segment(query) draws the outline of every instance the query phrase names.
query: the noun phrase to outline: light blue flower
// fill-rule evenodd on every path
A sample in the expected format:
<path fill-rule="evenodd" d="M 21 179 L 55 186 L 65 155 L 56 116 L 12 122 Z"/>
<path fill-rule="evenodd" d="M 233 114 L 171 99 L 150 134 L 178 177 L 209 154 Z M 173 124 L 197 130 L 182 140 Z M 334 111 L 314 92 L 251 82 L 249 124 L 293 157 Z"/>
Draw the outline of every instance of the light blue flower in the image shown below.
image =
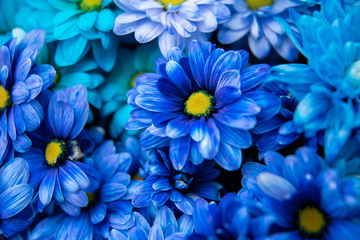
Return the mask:
<path fill-rule="evenodd" d="M 225 4 L 231 3 L 233 1 L 225 0 L 114 0 L 117 6 L 125 12 L 117 17 L 115 22 L 114 31 L 117 35 L 125 35 L 134 32 L 136 40 L 141 43 L 145 43 L 153 40 L 158 37 L 159 45 L 161 52 L 165 56 L 172 47 L 178 47 L 182 50 L 192 39 L 206 41 L 210 33 L 216 30 L 218 25 L 228 20 L 230 16 L 230 12 Z"/>
<path fill-rule="evenodd" d="M 56 49 L 55 58 L 55 62 L 60 66 L 68 66 L 77 63 L 91 49 L 96 62 L 100 67 L 106 71 L 110 71 L 114 66 L 116 59 L 116 50 L 120 40 L 115 36 L 112 31 L 114 24 L 115 18 L 120 12 L 117 8 L 112 9 L 112 0 L 57 0 L 55 1 L 51 0 L 39 1 L 27 0 L 27 4 L 16 16 L 17 23 L 26 30 L 34 28 L 35 26 L 43 28 L 47 31 L 47 41 L 59 40 L 60 41 Z"/>
<path fill-rule="evenodd" d="M 101 118 L 111 116 L 111 119 L 109 128 L 110 136 L 115 139 L 118 139 L 123 132 L 126 123 L 130 117 L 130 112 L 134 109 L 127 102 L 127 97 L 126 95 L 128 91 L 135 86 L 135 78 L 145 72 L 153 72 L 156 58 L 162 55 L 156 45 L 151 43 L 143 45 L 137 47 L 136 50 L 132 50 L 124 48 L 120 48 L 118 52 L 119 57 L 112 71 L 106 75 L 106 82 L 100 89 L 101 98 L 104 104 L 100 111 Z"/>
<path fill-rule="evenodd" d="M 360 127 L 360 42 L 360 32 L 355 23 L 360 21 L 360 6 L 354 7 L 347 15 L 338 1 L 323 1 L 321 13 L 315 12 L 313 16 L 301 15 L 293 11 L 294 21 L 300 32 L 293 31 L 284 21 L 282 24 L 297 47 L 308 58 L 308 65 L 302 64 L 293 64 L 274 66 L 269 81 L 278 81 L 285 85 L 299 102 L 294 114 L 294 123 L 309 136 L 314 136 L 318 133 L 324 131 L 324 141 L 325 153 L 328 161 L 333 162 L 340 150 L 355 130 Z"/>
<path fill-rule="evenodd" d="M 293 3 L 289 0 L 237 0 L 234 4 L 234 11 L 230 20 L 224 23 L 218 34 L 218 38 L 221 43 L 226 44 L 234 43 L 247 35 L 249 47 L 255 56 L 261 59 L 266 57 L 270 53 L 272 46 L 280 56 L 289 61 L 295 61 L 298 57 L 299 53 L 289 38 L 285 33 L 284 30 L 276 19 L 281 18 L 288 22 L 289 16 L 289 9 L 301 5 Z"/>

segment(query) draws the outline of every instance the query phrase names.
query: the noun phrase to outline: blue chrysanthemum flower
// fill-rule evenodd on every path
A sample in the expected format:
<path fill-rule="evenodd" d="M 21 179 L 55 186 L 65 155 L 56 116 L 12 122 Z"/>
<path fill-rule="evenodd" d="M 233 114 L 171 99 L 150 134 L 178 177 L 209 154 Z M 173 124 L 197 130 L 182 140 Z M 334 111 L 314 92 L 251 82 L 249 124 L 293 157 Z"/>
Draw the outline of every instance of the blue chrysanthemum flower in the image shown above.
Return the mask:
<path fill-rule="evenodd" d="M 135 220 L 135 214 L 132 212 L 131 195 L 128 190 L 131 178 L 127 172 L 131 164 L 131 156 L 127 153 L 116 153 L 115 144 L 111 141 L 106 141 L 94 150 L 92 155 L 84 160 L 84 163 L 98 171 L 92 171 L 89 176 L 90 184 L 86 190 L 86 194 L 89 201 L 87 205 L 79 209 L 79 216 L 70 216 L 66 214 L 47 218 L 40 222 L 31 233 L 31 239 L 42 239 L 51 237 L 57 239 L 65 237 L 69 239 L 99 239 L 108 238 L 111 229 L 116 229 L 120 232 L 127 234 L 128 229 L 134 226 Z M 71 236 L 66 235 L 71 232 Z"/>
<path fill-rule="evenodd" d="M 270 238 L 282 239 L 357 239 L 360 233 L 360 224 L 355 221 L 358 217 L 360 213 L 360 183 L 359 179 L 351 177 L 344 177 L 341 173 L 334 169 L 329 168 L 324 160 L 317 155 L 313 150 L 304 147 L 297 150 L 295 155 L 288 156 L 285 158 L 280 154 L 273 152 L 268 152 L 265 156 L 265 162 L 266 166 L 253 162 L 246 163 L 242 170 L 244 178 L 242 184 L 257 196 L 262 204 L 262 208 L 265 213 L 272 215 L 275 219 L 275 223 L 272 229 Z"/>
<path fill-rule="evenodd" d="M 321 13 L 315 11 L 314 16 L 300 15 L 293 12 L 294 21 L 301 33 L 292 31 L 284 22 L 282 26 L 287 27 L 287 32 L 301 52 L 308 58 L 308 65 L 302 64 L 296 64 L 280 65 L 272 68 L 272 74 L 268 80 L 278 81 L 285 85 L 299 102 L 294 114 L 294 123 L 309 136 L 314 136 L 319 132 L 324 132 L 324 144 L 327 161 L 333 162 L 341 148 L 352 134 L 354 130 L 360 127 L 360 56 L 359 52 L 360 32 L 355 23 L 360 21 L 360 6 L 355 7 L 346 15 L 339 1 L 323 1 Z"/>
<path fill-rule="evenodd" d="M 295 61 L 298 57 L 299 53 L 294 45 L 286 34 L 284 30 L 276 19 L 277 18 L 288 20 L 289 18 L 289 8 L 293 8 L 302 5 L 293 3 L 289 0 L 237 0 L 234 4 L 234 11 L 230 20 L 224 23 L 218 34 L 218 38 L 221 43 L 226 44 L 233 43 L 247 35 L 248 35 L 248 44 L 253 54 L 260 59 L 265 58 L 270 53 L 272 46 L 280 56 L 289 61 Z"/>
<path fill-rule="evenodd" d="M 21 155 L 24 159 L 28 161 L 30 168 L 30 183 L 37 191 L 35 198 L 38 200 L 36 208 L 40 211 L 53 200 L 63 208 L 68 214 L 75 215 L 79 214 L 79 208 L 87 205 L 88 201 L 85 192 L 90 183 L 88 175 L 93 171 L 91 167 L 79 161 L 86 153 L 92 150 L 93 143 L 87 136 L 83 128 L 86 122 L 88 116 L 89 106 L 86 100 L 86 88 L 81 85 L 63 90 L 59 90 L 49 97 L 50 91 L 42 94 L 40 100 L 44 106 L 49 105 L 46 109 L 44 121 L 38 130 L 28 134 L 33 144 L 32 148 L 26 153 Z"/>
<path fill-rule="evenodd" d="M 196 39 L 206 41 L 208 37 L 208 33 L 215 31 L 218 25 L 228 20 L 230 16 L 230 12 L 225 4 L 233 2 L 228 0 L 130 0 L 114 0 L 117 6 L 126 12 L 117 17 L 115 21 L 114 32 L 118 35 L 125 35 L 134 32 L 135 38 L 138 42 L 143 43 L 149 42 L 158 37 L 159 45 L 161 52 L 165 56 L 172 47 L 178 47 L 182 49 L 186 46 L 189 40 Z"/>
<path fill-rule="evenodd" d="M 233 193 L 229 193 L 223 196 L 218 206 L 215 202 L 209 203 L 202 199 L 197 199 L 195 206 L 193 221 L 195 232 L 184 237 L 184 239 L 193 240 L 218 239 L 262 239 L 266 236 L 273 221 L 272 217 L 264 214 L 258 207 L 255 201 L 247 201 Z"/>
<path fill-rule="evenodd" d="M 96 61 L 99 66 L 106 71 L 110 71 L 113 67 L 116 61 L 117 51 L 113 50 L 118 48 L 119 40 L 113 33 L 112 30 L 114 26 L 115 18 L 120 12 L 118 8 L 111 8 L 112 0 L 58 0 L 55 2 L 52 0 L 47 0 L 39 2 L 35 2 L 31 0 L 27 0 L 27 4 L 16 16 L 17 23 L 25 29 L 33 29 L 34 26 L 46 29 L 48 41 L 60 40 L 56 48 L 55 61 L 59 66 L 67 66 L 75 64 L 91 50 Z"/>
<path fill-rule="evenodd" d="M 269 66 L 265 64 L 256 65 L 246 68 L 249 54 L 245 51 L 230 51 L 226 52 L 222 49 L 217 49 L 209 43 L 203 44 L 197 41 L 192 41 L 189 47 L 189 57 L 183 56 L 180 50 L 176 48 L 169 52 L 169 60 L 159 65 L 156 73 L 148 73 L 140 75 L 135 81 L 135 88 L 128 91 L 128 102 L 136 109 L 131 112 L 131 118 L 127 124 L 127 129 L 135 130 L 147 127 L 141 138 L 142 147 L 146 149 L 151 148 L 159 148 L 170 144 L 170 159 L 175 169 L 179 170 L 183 168 L 188 160 L 195 164 L 200 164 L 205 159 L 213 159 L 222 167 L 228 170 L 235 170 L 240 167 L 242 160 L 241 149 L 251 147 L 252 139 L 248 130 L 254 128 L 257 119 L 267 119 L 276 114 L 281 106 L 279 98 L 267 92 L 257 90 L 267 75 Z"/>
<path fill-rule="evenodd" d="M 165 206 L 160 208 L 156 214 L 156 217 L 151 225 L 140 213 L 135 213 L 136 217 L 136 225 L 125 235 L 116 230 L 112 230 L 110 234 L 111 239 L 124 240 L 143 240 L 147 239 L 151 240 L 172 239 L 181 239 L 180 237 L 185 234 L 193 232 L 193 227 L 192 218 L 185 214 L 183 215 L 177 220 L 173 212 Z"/>
<path fill-rule="evenodd" d="M 52 66 L 48 65 L 38 65 L 34 64 L 36 58 L 44 41 L 44 30 L 33 30 L 25 36 L 18 44 L 16 39 L 9 40 L 5 45 L 0 48 L 0 113 L 1 125 L 0 160 L 3 161 L 4 155 L 8 148 L 7 146 L 12 143 L 16 151 L 23 152 L 27 151 L 31 146 L 31 142 L 24 131 L 34 131 L 40 126 L 44 113 L 42 106 L 35 99 L 39 94 L 50 86 L 55 76 L 55 72 Z"/>
<path fill-rule="evenodd" d="M 26 161 L 20 158 L 15 158 L 6 163 L 0 170 L 0 232 L 6 237 L 10 238 L 27 228 L 32 223 L 35 213 L 31 205 L 31 201 L 33 196 L 33 188 L 28 184 L 29 174 L 29 167 Z"/>
<path fill-rule="evenodd" d="M 147 207 L 153 203 L 156 207 L 160 207 L 166 205 L 170 207 L 174 206 L 185 214 L 192 215 L 193 213 L 195 200 L 200 197 L 207 199 L 216 201 L 220 200 L 220 195 L 219 190 L 223 187 L 213 180 L 220 174 L 219 170 L 212 168 L 213 164 L 210 162 L 203 163 L 202 165 L 196 166 L 189 162 L 182 171 L 176 171 L 172 166 L 166 154 L 162 151 L 158 150 L 158 158 L 150 165 L 151 174 L 140 184 L 134 189 L 134 196 L 132 200 L 134 206 L 138 208 Z"/>
<path fill-rule="evenodd" d="M 127 100 L 126 93 L 135 86 L 135 81 L 136 77 L 145 72 L 154 72 L 154 63 L 157 57 L 162 55 L 155 44 L 147 44 L 136 47 L 136 50 L 132 50 L 124 48 L 120 48 L 118 54 L 120 56 L 127 56 L 125 57 L 119 57 L 112 71 L 109 72 L 106 76 L 106 82 L 100 89 L 101 98 L 105 105 L 100 109 L 100 114 L 103 118 L 112 115 L 109 130 L 110 136 L 115 139 L 118 139 L 123 132 L 126 123 L 130 117 L 130 112 L 134 109 L 125 101 Z"/>

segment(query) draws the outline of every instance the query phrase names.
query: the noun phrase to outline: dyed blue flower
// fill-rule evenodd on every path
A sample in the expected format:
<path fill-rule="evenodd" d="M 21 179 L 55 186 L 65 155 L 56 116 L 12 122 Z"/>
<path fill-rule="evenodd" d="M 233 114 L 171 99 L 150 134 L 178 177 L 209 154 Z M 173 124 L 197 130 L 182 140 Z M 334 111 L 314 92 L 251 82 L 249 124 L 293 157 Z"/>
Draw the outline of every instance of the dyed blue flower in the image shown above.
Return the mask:
<path fill-rule="evenodd" d="M 280 56 L 289 61 L 295 61 L 298 57 L 299 53 L 294 45 L 284 31 L 284 30 L 276 19 L 279 18 L 287 20 L 289 18 L 288 9 L 302 5 L 293 3 L 289 0 L 237 0 L 234 4 L 234 11 L 230 20 L 224 23 L 218 34 L 218 38 L 221 43 L 226 44 L 233 43 L 247 35 L 248 35 L 248 44 L 253 54 L 260 59 L 265 58 L 270 53 L 272 46 Z"/>
<path fill-rule="evenodd" d="M 86 100 L 86 89 L 81 85 L 57 91 L 50 97 L 50 91 L 43 94 L 39 100 L 42 102 L 46 109 L 45 118 L 42 124 L 38 130 L 28 134 L 33 144 L 32 148 L 26 153 L 21 156 L 28 161 L 30 168 L 30 184 L 36 189 L 37 209 L 40 211 L 53 200 L 63 208 L 63 210 L 72 215 L 78 215 L 80 211 L 80 207 L 85 207 L 88 202 L 85 192 L 90 183 L 88 175 L 93 171 L 91 167 L 79 161 L 87 152 L 92 151 L 92 143 L 83 129 L 88 116 L 89 106 Z"/>
<path fill-rule="evenodd" d="M 183 239 L 201 240 L 210 239 L 262 239 L 266 236 L 273 221 L 271 216 L 264 215 L 258 207 L 255 201 L 251 202 L 247 202 L 242 198 L 233 193 L 229 193 L 223 196 L 218 206 L 215 202 L 209 203 L 202 199 L 197 199 L 193 217 L 193 221 L 195 232 L 184 237 Z"/>
<path fill-rule="evenodd" d="M 35 213 L 31 205 L 31 201 L 33 196 L 33 188 L 28 184 L 29 174 L 29 167 L 26 161 L 20 158 L 16 158 L 11 160 L 0 168 L 0 230 L 3 235 L 8 238 L 13 237 L 18 233 L 24 230 L 32 223 Z"/>
<path fill-rule="evenodd" d="M 269 234 L 271 238 L 282 239 L 357 239 L 360 233 L 360 225 L 355 221 L 358 217 L 360 213 L 360 191 L 359 187 L 360 182 L 358 178 L 350 177 L 344 177 L 341 173 L 334 169 L 329 168 L 325 161 L 316 154 L 313 150 L 304 147 L 297 150 L 295 155 L 284 157 L 278 153 L 270 152 L 265 155 L 265 162 L 266 166 L 253 162 L 246 163 L 242 170 L 244 178 L 242 183 L 244 187 L 250 190 L 258 197 L 264 212 L 274 217 L 275 221 L 271 233 Z"/>
<path fill-rule="evenodd" d="M 12 143 L 16 151 L 23 152 L 27 151 L 31 146 L 31 142 L 25 132 L 34 131 L 40 126 L 44 113 L 43 109 L 35 98 L 43 91 L 51 85 L 55 76 L 55 72 L 52 66 L 48 65 L 35 65 L 34 63 L 37 56 L 44 41 L 44 30 L 34 30 L 29 33 L 17 44 L 15 39 L 11 39 L 5 45 L 0 48 L 0 116 L 1 122 L 0 163 L 2 162 L 9 145 Z"/>
<path fill-rule="evenodd" d="M 189 216 L 184 214 L 177 220 L 173 212 L 165 206 L 159 209 L 153 222 L 151 226 L 147 220 L 139 213 L 135 213 L 136 217 L 136 225 L 125 235 L 116 230 L 112 230 L 110 234 L 111 239 L 124 240 L 143 240 L 147 239 L 151 240 L 168 239 L 182 239 L 178 238 L 185 234 L 193 232 L 192 218 Z"/>
<path fill-rule="evenodd" d="M 212 168 L 211 161 L 203 164 L 204 165 L 196 166 L 190 163 L 181 171 L 176 171 L 172 166 L 167 156 L 163 151 L 159 150 L 158 152 L 159 156 L 150 166 L 151 174 L 140 184 L 134 189 L 134 196 L 132 200 L 134 206 L 138 208 L 147 207 L 153 203 L 156 207 L 160 207 L 166 205 L 170 207 L 174 206 L 185 214 L 192 215 L 193 213 L 195 200 L 200 197 L 207 199 L 216 201 L 220 200 L 220 195 L 219 190 L 223 187 L 213 180 L 220 174 L 219 170 Z"/>
<path fill-rule="evenodd" d="M 111 141 L 106 141 L 97 147 L 91 156 L 83 161 L 85 164 L 97 170 L 89 174 L 90 185 L 86 190 L 86 194 L 89 201 L 87 205 L 80 209 L 78 216 L 71 216 L 64 214 L 47 218 L 42 221 L 36 226 L 31 235 L 31 239 L 43 239 L 46 237 L 51 237 L 61 238 L 70 233 L 69 239 L 97 239 L 108 238 L 111 229 L 115 229 L 126 234 L 128 229 L 134 226 L 135 220 L 135 216 L 132 210 L 132 206 L 130 201 L 131 195 L 128 190 L 131 178 L 127 171 L 131 164 L 131 156 L 127 153 L 116 153 L 115 144 Z"/>
<path fill-rule="evenodd" d="M 252 139 L 248 130 L 254 128 L 257 119 L 268 119 L 277 113 L 282 104 L 276 96 L 264 91 L 256 91 L 267 75 L 269 66 L 265 64 L 256 65 L 246 68 L 249 54 L 245 51 L 230 51 L 226 52 L 222 49 L 216 49 L 209 43 L 203 44 L 197 41 L 192 41 L 189 47 L 189 57 L 184 57 L 178 47 L 169 52 L 169 60 L 158 65 L 157 73 L 148 73 L 140 75 L 135 81 L 135 88 L 128 91 L 128 102 L 136 109 L 131 112 L 131 118 L 127 124 L 127 129 L 133 130 L 147 128 L 141 138 L 142 147 L 146 149 L 153 148 L 159 148 L 170 145 L 170 159 L 175 169 L 179 170 L 184 167 L 188 160 L 195 164 L 201 164 L 204 159 L 213 159 L 223 168 L 229 170 L 235 170 L 240 167 L 242 160 L 241 149 L 251 147 Z"/>
<path fill-rule="evenodd" d="M 48 0 L 35 3 L 29 0 L 26 5 L 17 15 L 17 23 L 25 29 L 33 29 L 34 26 L 46 29 L 48 41 L 59 40 L 55 55 L 55 62 L 60 66 L 67 66 L 75 64 L 91 50 L 96 61 L 99 66 L 106 71 L 110 71 L 114 66 L 116 59 L 117 48 L 119 41 L 112 31 L 114 25 L 115 17 L 121 12 L 117 9 L 111 9 L 112 0 L 58 0 L 55 4 L 52 0 Z"/>
<path fill-rule="evenodd" d="M 209 33 L 215 31 L 218 25 L 228 20 L 230 16 L 230 12 L 225 4 L 233 2 L 226 0 L 197 0 L 193 1 L 177 0 L 114 0 L 115 4 L 125 12 L 115 19 L 114 33 L 118 35 L 125 35 L 134 32 L 135 38 L 138 42 L 143 43 L 149 42 L 158 37 L 159 45 L 161 52 L 165 56 L 172 47 L 184 48 L 190 40 L 195 39 L 206 41 L 209 37 Z"/>
<path fill-rule="evenodd" d="M 272 68 L 272 74 L 268 81 L 278 81 L 285 85 L 299 102 L 294 114 L 294 124 L 309 136 L 314 136 L 320 132 L 324 132 L 324 144 L 326 157 L 329 162 L 333 162 L 340 150 L 344 145 L 354 130 L 360 127 L 360 79 L 359 75 L 360 67 L 360 55 L 358 49 L 360 38 L 360 31 L 353 23 L 359 21 L 360 11 L 360 6 L 355 7 L 346 15 L 339 1 L 323 1 L 321 13 L 315 11 L 314 16 L 300 15 L 293 12 L 295 23 L 301 32 L 294 32 L 283 21 L 283 26 L 286 27 L 287 32 L 301 52 L 308 58 L 308 65 L 302 64 L 296 64 L 280 65 Z"/>
<path fill-rule="evenodd" d="M 118 56 L 127 56 L 125 57 L 119 57 L 112 71 L 109 72 L 106 76 L 106 82 L 100 89 L 101 98 L 105 105 L 100 110 L 101 117 L 107 117 L 112 115 L 109 130 L 110 136 L 115 139 L 118 139 L 123 132 L 126 123 L 130 117 L 130 112 L 134 109 L 126 101 L 127 99 L 126 94 L 129 89 L 133 88 L 136 77 L 145 72 L 154 72 L 154 63 L 157 57 L 162 56 L 156 44 L 147 44 L 136 47 L 136 50 L 132 50 L 124 48 L 120 48 L 118 52 Z"/>

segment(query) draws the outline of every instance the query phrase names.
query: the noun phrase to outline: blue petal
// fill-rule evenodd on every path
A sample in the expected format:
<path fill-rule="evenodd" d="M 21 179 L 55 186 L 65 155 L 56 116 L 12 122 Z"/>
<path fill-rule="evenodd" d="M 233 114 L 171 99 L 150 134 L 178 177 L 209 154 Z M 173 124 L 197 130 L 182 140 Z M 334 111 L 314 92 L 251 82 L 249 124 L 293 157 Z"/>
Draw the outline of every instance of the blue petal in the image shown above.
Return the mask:
<path fill-rule="evenodd" d="M 183 96 L 187 96 L 191 93 L 192 85 L 191 87 L 191 82 L 181 65 L 174 61 L 170 60 L 170 61 L 166 63 L 166 72 L 169 78 L 173 83 L 175 85 L 180 89 L 183 94 Z"/>
<path fill-rule="evenodd" d="M 100 190 L 100 197 L 101 201 L 107 202 L 111 202 L 117 200 L 126 194 L 127 190 L 126 186 L 123 185 L 118 183 L 111 183 L 109 184 L 103 184 Z"/>
<path fill-rule="evenodd" d="M 100 223 L 105 218 L 107 209 L 107 205 L 102 202 L 98 202 L 96 205 L 91 208 L 90 209 L 90 218 L 92 223 L 95 224 Z"/>
<path fill-rule="evenodd" d="M 23 184 L 27 183 L 29 176 L 29 168 L 28 163 L 24 160 L 20 158 L 15 158 L 5 164 L 0 170 L 0 193 L 1 193 L 5 190 L 19 184 Z"/>
<path fill-rule="evenodd" d="M 264 81 L 268 75 L 270 66 L 266 64 L 257 64 L 259 65 L 254 65 L 249 67 L 245 69 L 241 72 L 241 91 L 244 92 L 248 92 L 260 86 Z"/>
<path fill-rule="evenodd" d="M 190 121 L 188 117 L 184 116 L 181 116 L 169 121 L 171 122 L 169 122 L 166 126 L 166 133 L 168 137 L 173 138 L 179 138 L 184 136 L 188 134 L 189 133 L 189 129 Z"/>
<path fill-rule="evenodd" d="M 214 159 L 221 167 L 229 171 L 232 171 L 237 170 L 240 168 L 242 161 L 242 154 L 241 149 L 234 147 L 231 146 L 225 143 L 221 143 L 217 154 Z"/>
<path fill-rule="evenodd" d="M 55 183 L 57 175 L 57 169 L 55 168 L 53 168 L 48 171 L 48 172 L 43 178 L 40 185 L 39 190 L 39 198 L 43 205 L 48 205 L 50 202 L 52 198 L 55 186 Z"/>
<path fill-rule="evenodd" d="M 170 150 L 169 148 L 170 153 L 170 157 L 172 164 L 176 170 L 180 170 L 184 167 L 186 162 L 188 158 L 190 147 L 190 141 L 192 139 L 188 136 L 184 136 L 184 137 L 172 139 L 170 142 Z"/>
<path fill-rule="evenodd" d="M 169 181 L 169 179 L 165 177 L 166 178 L 161 178 L 154 183 L 153 184 L 152 186 L 154 190 L 159 191 L 164 191 L 171 190 L 173 188 Z"/>
<path fill-rule="evenodd" d="M 61 186 L 65 191 L 70 192 L 76 192 L 79 190 L 79 186 L 75 180 L 61 167 L 59 167 L 59 178 Z"/>
<path fill-rule="evenodd" d="M 213 219 L 212 215 L 211 215 L 209 207 L 207 202 L 203 199 L 200 198 L 196 200 L 196 204 L 195 209 L 193 216 L 193 221 L 196 234 L 197 233 L 207 236 L 215 235 L 214 222 L 217 219 Z"/>
<path fill-rule="evenodd" d="M 197 142 L 201 141 L 204 137 L 205 136 L 206 124 L 205 117 L 203 116 L 198 120 L 192 121 L 190 125 L 190 134 L 192 139 Z"/>
<path fill-rule="evenodd" d="M 10 218 L 17 214 L 27 206 L 30 202 L 32 198 L 33 194 L 33 190 L 30 185 L 26 184 L 20 184 L 7 189 L 0 195 L 0 201 L 1 205 L 0 212 L 0 217 L 1 219 L 5 219 Z"/>
<path fill-rule="evenodd" d="M 201 88 L 205 89 L 206 85 L 206 80 L 204 74 L 205 65 L 206 61 L 209 56 L 209 53 L 205 47 L 201 42 L 197 41 L 192 41 L 189 46 L 189 55 L 191 70 L 195 79 L 195 80 Z"/>
<path fill-rule="evenodd" d="M 146 233 L 143 229 L 142 227 L 137 227 L 137 226 L 133 228 L 129 231 L 128 236 L 128 240 L 143 240 L 148 238 Z"/>
<path fill-rule="evenodd" d="M 260 188 L 264 193 L 273 198 L 279 200 L 285 200 L 289 199 L 296 193 L 296 189 L 294 187 L 290 182 L 283 178 L 278 176 L 271 173 L 262 173 L 257 177 L 257 181 Z"/>
<path fill-rule="evenodd" d="M 89 179 L 88 178 L 84 172 L 76 165 L 71 161 L 69 161 L 67 160 L 65 164 L 62 166 L 63 168 L 69 175 L 71 177 L 75 180 L 81 189 L 84 189 L 88 187 L 90 183 Z"/>
<path fill-rule="evenodd" d="M 152 195 L 152 201 L 155 206 L 160 207 L 164 205 L 166 203 L 170 196 L 170 192 L 168 191 L 164 192 L 162 192 L 156 193 Z"/>
<path fill-rule="evenodd" d="M 207 120 L 207 126 L 205 129 L 204 138 L 198 143 L 198 147 L 199 151 L 203 157 L 207 159 L 211 159 L 214 158 L 218 151 L 220 143 L 220 134 L 217 126 L 214 120 L 210 118 L 210 119 Z"/>
<path fill-rule="evenodd" d="M 179 210 L 188 215 L 192 215 L 194 211 L 195 200 L 192 198 L 188 196 L 185 196 L 183 200 L 179 202 L 174 202 L 174 203 Z"/>
<path fill-rule="evenodd" d="M 148 239 L 151 240 L 162 240 L 164 239 L 164 235 L 162 230 L 160 226 L 160 225 L 155 224 L 157 225 L 154 225 L 151 229 L 149 233 L 149 235 Z"/>

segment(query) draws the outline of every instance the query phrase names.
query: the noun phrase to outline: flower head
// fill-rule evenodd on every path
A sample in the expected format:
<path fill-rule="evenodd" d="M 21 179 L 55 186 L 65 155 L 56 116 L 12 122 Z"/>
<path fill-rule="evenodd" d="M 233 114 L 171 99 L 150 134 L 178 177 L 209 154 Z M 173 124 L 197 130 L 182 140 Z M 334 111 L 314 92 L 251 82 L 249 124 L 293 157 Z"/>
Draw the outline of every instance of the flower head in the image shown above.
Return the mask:
<path fill-rule="evenodd" d="M 222 23 L 229 19 L 230 15 L 230 11 L 224 3 L 228 3 L 230 1 L 220 0 L 164 0 L 114 0 L 118 7 L 125 11 L 124 13 L 118 16 L 115 21 L 114 32 L 118 35 L 125 35 L 134 32 L 136 40 L 141 43 L 146 43 L 158 37 L 160 50 L 165 56 L 172 47 L 176 47 L 183 48 L 187 42 L 195 37 L 198 39 L 207 40 L 207 34 L 216 30 L 218 24 Z"/>
<path fill-rule="evenodd" d="M 34 30 L 29 33 L 18 43 L 16 39 L 9 40 L 5 45 L 0 48 L 0 117 L 1 121 L 0 140 L 0 164 L 6 156 L 4 149 L 10 149 L 6 147 L 12 144 L 16 151 L 23 152 L 27 151 L 31 146 L 31 142 L 25 131 L 29 132 L 37 129 L 40 125 L 44 115 L 44 111 L 42 107 L 35 98 L 43 91 L 51 85 L 55 76 L 55 72 L 52 66 L 48 65 L 36 65 L 35 60 L 44 41 L 45 34 L 43 30 Z"/>
<path fill-rule="evenodd" d="M 256 195 L 262 204 L 262 208 L 264 212 L 273 216 L 275 220 L 275 224 L 270 235 L 274 237 L 284 237 L 294 239 L 332 239 L 337 238 L 356 239 L 360 231 L 359 224 L 354 221 L 358 216 L 360 212 L 359 189 L 359 179 L 351 177 L 344 177 L 341 173 L 334 169 L 330 169 L 324 160 L 317 155 L 313 150 L 304 147 L 297 150 L 296 154 L 285 158 L 279 154 L 274 152 L 270 152 L 265 155 L 265 162 L 266 166 L 254 162 L 245 164 L 242 170 L 243 174 L 243 186 L 248 189 Z"/>
<path fill-rule="evenodd" d="M 267 92 L 257 90 L 267 75 L 269 66 L 265 64 L 256 65 L 246 68 L 248 57 L 248 53 L 244 51 L 230 51 L 226 52 L 222 49 L 216 49 L 209 43 L 203 44 L 197 41 L 192 41 L 189 47 L 189 57 L 183 56 L 179 48 L 174 48 L 169 54 L 169 60 L 158 64 L 157 73 L 146 73 L 139 76 L 135 81 L 135 88 L 128 91 L 128 102 L 135 108 L 131 113 L 131 118 L 127 124 L 127 129 L 135 130 L 147 127 L 140 140 L 144 148 L 159 148 L 170 144 L 170 159 L 175 169 L 179 170 L 183 168 L 188 160 L 196 164 L 201 164 L 204 159 L 214 159 L 219 165 L 228 170 L 237 170 L 241 164 L 241 149 L 250 147 L 252 143 L 251 135 L 248 130 L 254 128 L 257 119 L 267 119 L 275 115 L 280 107 L 281 102 L 277 97 Z"/>

